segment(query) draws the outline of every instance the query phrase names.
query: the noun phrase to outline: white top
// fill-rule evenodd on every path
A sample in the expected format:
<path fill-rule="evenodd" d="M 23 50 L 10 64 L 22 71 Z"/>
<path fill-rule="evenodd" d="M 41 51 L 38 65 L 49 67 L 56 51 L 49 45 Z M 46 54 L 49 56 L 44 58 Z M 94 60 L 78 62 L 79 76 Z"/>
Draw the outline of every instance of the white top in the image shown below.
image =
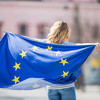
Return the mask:
<path fill-rule="evenodd" d="M 71 84 L 62 85 L 54 84 L 50 86 L 47 86 L 48 89 L 62 89 L 67 88 L 74 87 L 74 83 L 69 83 Z M 75 45 L 75 43 L 72 43 L 67 41 L 62 43 L 64 45 Z M 41 42 L 46 42 L 46 39 L 43 41 Z"/>

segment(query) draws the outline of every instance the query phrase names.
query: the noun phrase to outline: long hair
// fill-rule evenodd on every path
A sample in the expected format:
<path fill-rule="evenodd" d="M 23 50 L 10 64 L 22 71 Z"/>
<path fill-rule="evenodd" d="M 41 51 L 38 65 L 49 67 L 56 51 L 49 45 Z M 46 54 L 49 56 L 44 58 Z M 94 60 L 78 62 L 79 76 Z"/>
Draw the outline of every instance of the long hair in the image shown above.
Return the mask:
<path fill-rule="evenodd" d="M 70 34 L 70 30 L 66 22 L 62 21 L 57 21 L 57 23 L 56 21 L 52 27 L 51 26 L 50 33 L 48 35 L 48 41 L 49 43 L 60 44 L 66 41 L 68 41 L 69 36 Z"/>

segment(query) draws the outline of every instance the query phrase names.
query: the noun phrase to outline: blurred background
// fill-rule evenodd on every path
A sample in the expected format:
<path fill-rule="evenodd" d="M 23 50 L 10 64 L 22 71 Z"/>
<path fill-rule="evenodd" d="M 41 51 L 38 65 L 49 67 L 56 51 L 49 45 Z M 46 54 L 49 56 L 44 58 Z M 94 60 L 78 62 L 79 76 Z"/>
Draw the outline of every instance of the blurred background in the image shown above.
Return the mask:
<path fill-rule="evenodd" d="M 91 43 L 100 42 L 100 0 L 0 0 L 0 40 L 3 36 L 5 31 L 6 32 L 11 32 L 17 34 L 23 35 L 35 38 L 39 38 L 43 39 L 47 38 L 50 28 L 56 21 L 61 20 L 66 21 L 69 26 L 71 30 L 71 33 L 69 41 L 71 42 L 78 43 Z M 83 73 L 80 77 L 75 83 L 77 100 L 100 100 L 100 52 L 99 52 L 95 50 L 92 54 L 82 66 L 82 69 Z M 40 89 L 27 91 L 26 90 L 16 91 L 8 90 L 4 89 L 0 89 L 0 100 L 47 100 L 47 92 L 46 87 Z"/>

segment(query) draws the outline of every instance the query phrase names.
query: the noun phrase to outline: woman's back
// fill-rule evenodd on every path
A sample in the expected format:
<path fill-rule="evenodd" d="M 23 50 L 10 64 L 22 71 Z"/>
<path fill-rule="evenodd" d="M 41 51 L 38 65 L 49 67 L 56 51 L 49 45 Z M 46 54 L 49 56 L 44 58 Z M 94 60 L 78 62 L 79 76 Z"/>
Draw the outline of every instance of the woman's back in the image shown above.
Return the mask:
<path fill-rule="evenodd" d="M 67 88 L 74 87 L 74 83 L 70 83 L 72 84 L 59 85 L 55 84 L 57 85 L 53 84 L 52 86 L 47 86 L 48 89 L 62 89 Z M 63 45 L 75 45 L 75 43 L 70 42 L 66 41 L 61 44 Z M 40 41 L 42 42 L 47 42 L 47 39 L 43 39 L 43 40 Z"/>

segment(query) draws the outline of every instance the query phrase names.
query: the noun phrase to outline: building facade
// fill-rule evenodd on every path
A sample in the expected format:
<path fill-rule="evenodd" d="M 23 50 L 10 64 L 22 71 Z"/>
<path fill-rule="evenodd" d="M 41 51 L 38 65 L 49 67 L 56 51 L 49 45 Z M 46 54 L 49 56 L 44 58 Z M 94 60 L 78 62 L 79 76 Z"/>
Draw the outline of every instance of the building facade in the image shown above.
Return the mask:
<path fill-rule="evenodd" d="M 18 34 L 20 34 L 38 38 L 46 38 L 50 28 L 53 24 L 56 21 L 61 20 L 66 21 L 71 29 L 70 41 L 75 42 L 95 42 L 99 40 L 100 34 L 100 4 L 95 2 L 97 2 L 97 0 L 42 0 L 34 1 L 36 0 L 26 1 L 14 1 L 16 0 L 11 1 L 7 0 L 9 1 L 0 1 L 0 38 L 2 38 L 3 34 L 4 31 L 11 32 Z M 85 1 L 84 2 L 84 3 L 81 2 Z M 60 2 L 55 2 L 58 1 Z M 39 2 L 40 1 L 42 2 Z M 75 3 L 76 2 L 78 3 Z"/>

